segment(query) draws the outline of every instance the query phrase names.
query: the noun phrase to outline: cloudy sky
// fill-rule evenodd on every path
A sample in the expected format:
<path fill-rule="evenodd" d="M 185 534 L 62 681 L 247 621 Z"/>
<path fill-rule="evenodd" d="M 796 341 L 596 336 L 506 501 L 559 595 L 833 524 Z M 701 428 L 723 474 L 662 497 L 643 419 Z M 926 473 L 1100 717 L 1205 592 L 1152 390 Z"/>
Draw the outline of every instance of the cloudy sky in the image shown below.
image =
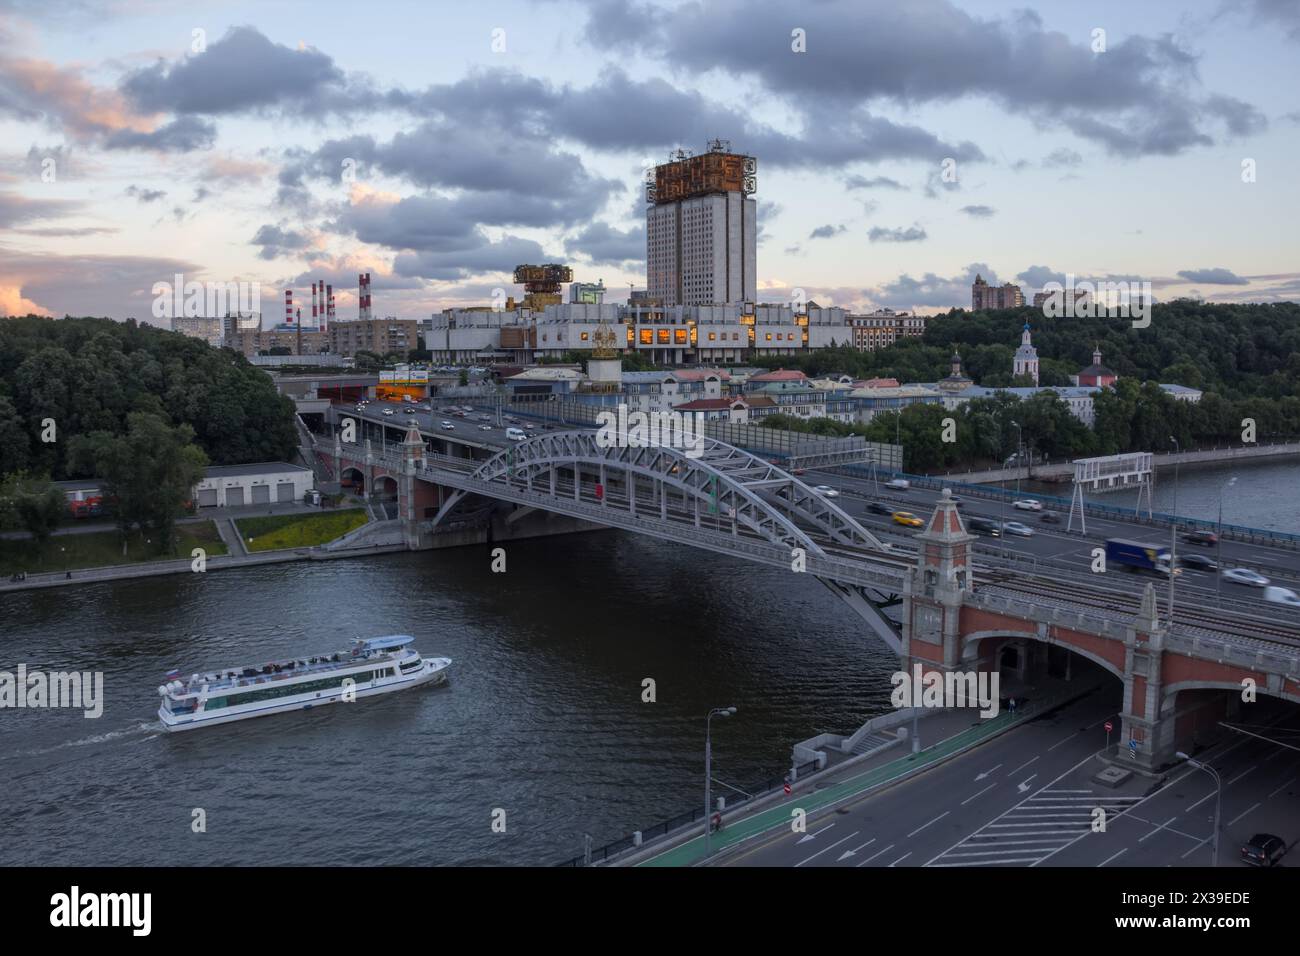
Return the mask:
<path fill-rule="evenodd" d="M 187 280 L 260 282 L 269 324 L 290 284 L 302 304 L 314 278 L 333 282 L 341 316 L 354 317 L 356 273 L 370 271 L 376 314 L 420 318 L 447 306 L 486 302 L 519 262 L 566 261 L 581 280 L 603 279 L 616 302 L 644 284 L 643 169 L 680 147 L 701 151 L 714 136 L 759 159 L 759 298 L 780 302 L 798 287 L 825 305 L 935 309 L 968 304 L 971 277 L 1020 282 L 1028 293 L 1063 275 L 1149 279 L 1158 296 L 1270 302 L 1299 296 L 1300 0 L 1189 0 L 1185 3 L 953 0 L 831 0 L 827 2 L 618 0 L 440 3 L 152 2 L 148 0 L 0 0 L 0 312 L 150 317 L 153 284 L 181 272 Z"/>

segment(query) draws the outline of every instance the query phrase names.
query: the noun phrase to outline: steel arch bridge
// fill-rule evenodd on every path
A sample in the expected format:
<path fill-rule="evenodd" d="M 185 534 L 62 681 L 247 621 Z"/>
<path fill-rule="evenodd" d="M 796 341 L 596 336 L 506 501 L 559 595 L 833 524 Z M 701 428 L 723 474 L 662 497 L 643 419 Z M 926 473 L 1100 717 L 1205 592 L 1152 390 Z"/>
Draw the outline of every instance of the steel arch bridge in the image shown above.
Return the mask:
<path fill-rule="evenodd" d="M 903 595 L 912 561 L 900 557 L 841 508 L 792 475 L 751 453 L 699 435 L 692 449 L 602 441 L 599 431 L 569 431 L 543 434 L 515 444 L 468 472 L 427 460 L 418 474 L 453 490 L 430 524 L 435 527 L 470 493 L 524 504 L 527 510 L 547 510 L 792 569 L 796 561 L 849 604 L 896 653 L 903 649 L 897 627 L 881 611 Z"/>

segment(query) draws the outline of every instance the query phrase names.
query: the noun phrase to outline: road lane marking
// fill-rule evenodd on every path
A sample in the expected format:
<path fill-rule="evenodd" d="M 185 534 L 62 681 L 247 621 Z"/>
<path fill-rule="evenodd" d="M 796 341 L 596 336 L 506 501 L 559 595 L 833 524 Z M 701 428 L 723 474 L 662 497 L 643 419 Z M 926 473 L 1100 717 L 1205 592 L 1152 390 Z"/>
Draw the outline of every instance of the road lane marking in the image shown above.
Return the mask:
<path fill-rule="evenodd" d="M 1213 835 L 1208 837 L 1196 844 L 1180 857 L 1183 859 L 1200 849 L 1213 839 Z"/>
<path fill-rule="evenodd" d="M 879 851 L 857 865 L 859 867 L 865 865 L 877 857 L 891 849 L 894 848 L 895 844 L 890 844 L 890 845 Z"/>
<path fill-rule="evenodd" d="M 876 838 L 875 837 L 858 847 L 848 850 L 839 857 L 836 862 L 841 862 L 845 859 L 856 854 L 858 851 L 875 842 Z"/>
<path fill-rule="evenodd" d="M 960 804 L 963 806 L 985 793 L 996 786 L 996 783 L 994 783 L 968 798 Z"/>
<path fill-rule="evenodd" d="M 1097 867 L 1102 867 L 1127 851 L 1127 848 L 1121 848 L 1120 850 L 1097 865 Z"/>
<path fill-rule="evenodd" d="M 911 855 L 912 851 L 909 851 L 905 854 L 899 858 L 889 865 L 891 868 L 895 866 Z"/>
<path fill-rule="evenodd" d="M 1168 821 L 1155 827 L 1152 831 L 1145 836 L 1139 839 L 1139 843 L 1143 842 L 1147 839 L 1165 829 L 1168 825 L 1176 820 L 1176 817 L 1171 817 Z"/>
<path fill-rule="evenodd" d="M 1297 778 L 1294 775 L 1282 784 L 1279 787 L 1269 794 L 1269 798 L 1274 796 L 1279 792 L 1292 783 Z"/>
<path fill-rule="evenodd" d="M 1048 748 L 1048 753 L 1054 750 L 1058 747 L 1073 740 L 1079 735 L 1080 731 L 1076 731 Z"/>
<path fill-rule="evenodd" d="M 1240 774 L 1230 780 L 1225 784 L 1225 788 L 1236 782 L 1251 772 L 1258 768 L 1259 764 L 1253 764 Z"/>
<path fill-rule="evenodd" d="M 1250 807 L 1228 823 L 1228 826 L 1233 826 L 1239 820 L 1260 806 L 1260 803 L 1255 803 Z"/>
<path fill-rule="evenodd" d="M 815 858 L 857 835 L 859 831 L 854 832 L 844 837 L 795 865 L 797 867 L 801 866 Z"/>
<path fill-rule="evenodd" d="M 1004 764 L 1000 763 L 989 770 L 981 773 L 976 776 L 975 781 L 979 781 L 988 777 Z"/>
<path fill-rule="evenodd" d="M 1011 777 L 1015 775 L 1018 771 L 1022 770 L 1040 758 L 1036 756 L 1030 760 L 1008 773 L 1006 776 Z"/>
<path fill-rule="evenodd" d="M 812 833 L 807 834 L 797 841 L 796 845 L 798 845 L 814 839 L 821 834 L 830 830 L 837 824 L 832 823 Z"/>
<path fill-rule="evenodd" d="M 1022 793 L 1027 792 L 1030 788 L 1030 782 L 1038 775 L 1035 773 L 1028 778 L 1017 785 L 1017 790 Z"/>
<path fill-rule="evenodd" d="M 918 828 L 907 835 L 907 838 L 911 838 L 917 833 L 921 832 L 922 830 L 946 816 L 949 815 L 950 811 L 945 811 L 944 813 Z"/>

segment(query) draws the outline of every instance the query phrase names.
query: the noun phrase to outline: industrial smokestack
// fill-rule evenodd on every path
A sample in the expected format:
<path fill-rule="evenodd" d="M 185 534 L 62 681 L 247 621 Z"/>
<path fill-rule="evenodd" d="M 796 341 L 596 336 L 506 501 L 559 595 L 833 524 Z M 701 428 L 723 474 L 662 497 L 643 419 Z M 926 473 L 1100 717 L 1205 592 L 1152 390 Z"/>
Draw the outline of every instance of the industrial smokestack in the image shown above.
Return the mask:
<path fill-rule="evenodd" d="M 293 294 L 291 289 L 286 289 L 284 294 L 285 296 L 285 324 L 293 324 Z"/>
<path fill-rule="evenodd" d="M 312 294 L 312 311 L 311 313 L 314 325 L 316 322 L 318 317 L 317 308 L 317 285 L 314 281 L 311 286 Z"/>
<path fill-rule="evenodd" d="M 327 327 L 329 323 L 333 321 L 334 317 L 334 300 L 332 290 L 332 284 L 326 285 L 326 321 L 325 326 Z"/>

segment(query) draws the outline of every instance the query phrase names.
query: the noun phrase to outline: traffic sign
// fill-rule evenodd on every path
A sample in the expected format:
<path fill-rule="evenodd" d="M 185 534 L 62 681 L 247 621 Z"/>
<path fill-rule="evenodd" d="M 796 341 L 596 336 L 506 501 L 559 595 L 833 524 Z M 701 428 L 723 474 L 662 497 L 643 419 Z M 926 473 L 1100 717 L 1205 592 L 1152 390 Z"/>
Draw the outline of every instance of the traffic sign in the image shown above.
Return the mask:
<path fill-rule="evenodd" d="M 597 483 L 595 486 L 595 496 L 597 500 L 602 500 L 603 498 L 604 489 L 603 484 Z"/>
<path fill-rule="evenodd" d="M 1130 739 L 1129 744 L 1129 748 L 1132 753 L 1136 754 L 1138 747 L 1138 742 L 1134 739 Z"/>
<path fill-rule="evenodd" d="M 1113 729 L 1112 721 L 1107 720 L 1104 725 L 1104 728 L 1107 733 L 1110 733 Z"/>
<path fill-rule="evenodd" d="M 785 783 L 783 788 L 785 795 L 790 795 L 792 791 L 791 792 L 791 787 L 789 783 Z"/>

